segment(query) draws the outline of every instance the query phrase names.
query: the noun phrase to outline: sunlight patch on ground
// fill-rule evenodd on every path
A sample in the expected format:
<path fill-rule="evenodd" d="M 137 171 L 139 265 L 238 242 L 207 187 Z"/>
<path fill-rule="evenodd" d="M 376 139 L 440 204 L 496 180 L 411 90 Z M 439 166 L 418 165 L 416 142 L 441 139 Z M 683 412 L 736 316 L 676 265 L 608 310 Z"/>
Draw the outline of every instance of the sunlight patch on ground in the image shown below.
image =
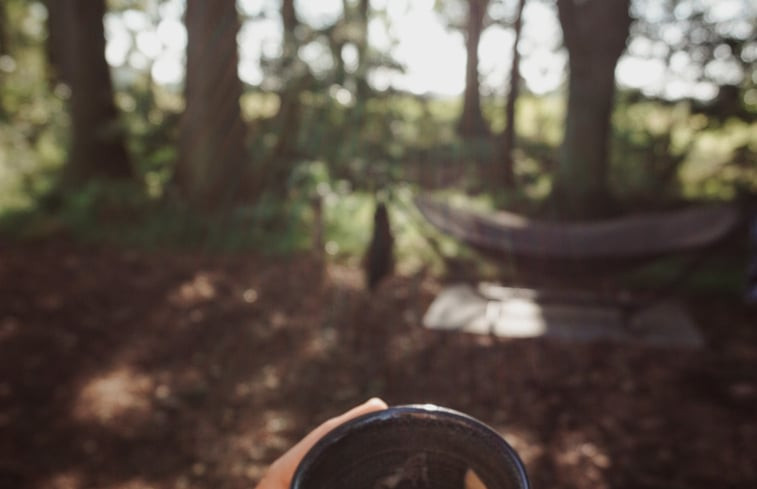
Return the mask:
<path fill-rule="evenodd" d="M 307 342 L 302 350 L 302 354 L 310 358 L 323 357 L 329 353 L 335 346 L 337 341 L 337 335 L 333 329 L 327 329 L 319 334 L 313 335 Z"/>
<path fill-rule="evenodd" d="M 361 270 L 350 267 L 337 265 L 328 267 L 327 272 L 328 281 L 333 284 L 337 284 L 341 287 L 354 290 L 362 290 L 363 286 L 363 278 Z"/>
<path fill-rule="evenodd" d="M 605 468 L 610 466 L 610 461 L 608 457 L 599 450 L 597 446 L 589 442 L 584 442 L 571 447 L 561 453 L 557 458 L 560 463 L 566 465 L 577 465 L 587 460 L 594 465 L 601 468 Z"/>
<path fill-rule="evenodd" d="M 83 487 L 81 476 L 77 473 L 69 471 L 52 476 L 42 487 L 50 489 L 78 489 Z"/>
<path fill-rule="evenodd" d="M 150 398 L 153 388 L 153 382 L 151 378 L 143 374 L 136 373 L 127 367 L 120 367 L 93 379 L 85 385 L 80 392 L 74 407 L 74 417 L 83 421 L 95 421 L 106 424 L 121 416 L 128 414 L 138 414 L 146 412 L 151 406 Z"/>
<path fill-rule="evenodd" d="M 242 297 L 245 303 L 251 304 L 257 301 L 259 296 L 258 292 L 254 289 L 250 288 L 245 290 L 242 294 Z"/>
<path fill-rule="evenodd" d="M 236 476 L 241 476 L 253 481 L 258 481 L 264 476 L 269 464 L 269 459 L 277 457 L 283 453 L 290 445 L 291 441 L 279 435 L 262 435 L 253 431 L 244 431 L 228 438 L 231 453 L 239 454 L 236 458 L 244 460 L 231 465 L 230 472 Z"/>
<path fill-rule="evenodd" d="M 517 452 L 524 464 L 528 465 L 543 455 L 544 449 L 541 443 L 534 439 L 534 437 L 531 433 L 523 431 L 514 431 L 509 429 L 507 430 L 499 430 L 503 435 L 505 439 Z"/>
<path fill-rule="evenodd" d="M 104 487 L 107 489 L 156 489 L 159 487 L 157 485 L 149 483 L 143 479 L 139 478 L 135 478 L 125 482 L 121 482 L 106 486 Z"/>
<path fill-rule="evenodd" d="M 263 418 L 265 423 L 264 426 L 267 433 L 280 433 L 290 428 L 294 423 L 291 416 L 278 410 L 267 410 L 264 414 Z"/>
<path fill-rule="evenodd" d="M 229 471 L 236 476 L 244 477 L 252 481 L 257 481 L 262 478 L 271 459 L 276 458 L 292 446 L 293 442 L 287 434 L 296 424 L 291 414 L 277 410 L 266 410 L 255 417 L 255 427 L 249 427 L 228 436 L 227 441 L 230 452 L 239 455 L 234 457 L 240 461 L 230 465 Z"/>
<path fill-rule="evenodd" d="M 256 397 L 267 391 L 272 391 L 278 389 L 281 384 L 282 376 L 280 371 L 275 365 L 265 365 L 254 377 L 247 381 L 238 382 L 234 387 L 234 400 L 238 402 Z"/>
<path fill-rule="evenodd" d="M 171 294 L 169 298 L 173 304 L 184 306 L 191 305 L 210 300 L 216 297 L 217 292 L 214 282 L 214 278 L 209 274 L 205 272 L 198 272 L 194 277 L 178 286 Z"/>
<path fill-rule="evenodd" d="M 583 433 L 567 433 L 557 445 L 554 460 L 559 472 L 567 474 L 574 472 L 581 475 L 586 480 L 591 481 L 591 487 L 604 488 L 609 489 L 610 485 L 605 479 L 605 471 L 612 465 L 609 456 L 598 446 L 590 441 L 585 439 Z"/>
<path fill-rule="evenodd" d="M 258 378 L 262 385 L 269 389 L 275 389 L 279 387 L 281 379 L 281 375 L 277 368 L 271 365 L 266 365 L 262 370 Z"/>

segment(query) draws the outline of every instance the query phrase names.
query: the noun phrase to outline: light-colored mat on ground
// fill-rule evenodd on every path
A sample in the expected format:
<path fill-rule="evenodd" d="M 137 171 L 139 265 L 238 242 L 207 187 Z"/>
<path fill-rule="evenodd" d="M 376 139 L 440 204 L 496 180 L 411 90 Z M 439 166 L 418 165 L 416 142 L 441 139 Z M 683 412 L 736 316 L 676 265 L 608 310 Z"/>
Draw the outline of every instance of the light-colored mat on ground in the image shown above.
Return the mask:
<path fill-rule="evenodd" d="M 531 289 L 515 289 L 482 285 L 477 289 L 468 285 L 454 285 L 444 289 L 431 304 L 423 319 L 424 327 L 436 330 L 451 330 L 513 338 L 534 337 L 546 337 L 569 341 L 609 341 L 668 347 L 697 348 L 703 346 L 703 339 L 689 314 L 681 304 L 671 301 L 661 303 L 633 315 L 630 320 L 624 321 L 620 308 L 610 305 L 595 305 L 583 295 L 580 301 L 539 300 L 539 291 Z"/>

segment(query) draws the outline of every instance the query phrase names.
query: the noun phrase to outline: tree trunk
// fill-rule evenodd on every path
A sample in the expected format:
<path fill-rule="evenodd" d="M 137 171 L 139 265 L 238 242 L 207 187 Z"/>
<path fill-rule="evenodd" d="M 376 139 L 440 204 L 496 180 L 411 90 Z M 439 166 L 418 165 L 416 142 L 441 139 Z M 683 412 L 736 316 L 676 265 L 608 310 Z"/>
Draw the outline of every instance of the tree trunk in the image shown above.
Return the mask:
<path fill-rule="evenodd" d="M 332 83 L 343 86 L 347 80 L 345 63 L 342 57 L 342 50 L 346 43 L 344 32 L 344 25 L 347 21 L 347 17 L 349 10 L 349 5 L 347 0 L 342 0 L 343 10 L 343 16 L 333 24 L 322 31 L 326 36 L 334 66 L 331 78 Z"/>
<path fill-rule="evenodd" d="M 370 89 L 367 81 L 368 61 L 367 63 L 369 45 L 368 38 L 368 26 L 370 18 L 370 4 L 369 0 L 359 0 L 358 9 L 358 17 L 359 31 L 357 39 L 358 65 L 355 75 L 356 79 L 356 98 L 359 103 L 364 103 L 370 93 Z"/>
<path fill-rule="evenodd" d="M 176 180 L 182 194 L 191 204 L 200 209 L 211 210 L 242 201 L 252 201 L 256 197 L 249 162 L 244 143 L 245 127 L 241 117 L 240 100 L 242 88 L 238 75 L 238 57 L 236 37 L 239 29 L 239 22 L 235 0 L 214 1 L 187 0 L 185 21 L 188 34 L 185 96 L 186 106 L 180 125 L 179 158 L 176 171 Z"/>
<path fill-rule="evenodd" d="M 105 59 L 105 41 L 103 19 L 105 12 L 105 0 L 55 0 L 55 7 L 50 14 L 64 17 L 50 20 L 51 37 L 60 43 L 54 62 L 58 65 L 71 89 L 72 146 L 68 161 L 64 169 L 64 183 L 77 184 L 96 177 L 127 179 L 135 177 L 125 147 L 123 131 L 113 99 L 113 90 L 109 67 Z"/>
<path fill-rule="evenodd" d="M 297 155 L 296 144 L 299 132 L 301 119 L 301 110 L 300 95 L 304 87 L 303 74 L 297 72 L 299 43 L 296 37 L 296 29 L 300 24 L 296 14 L 294 0 L 282 0 L 281 13 L 283 28 L 281 67 L 282 86 L 279 92 L 280 106 L 275 118 L 275 130 L 277 134 L 276 144 L 265 164 L 265 177 L 266 187 L 278 192 L 283 192 L 291 170 L 291 162 Z"/>
<path fill-rule="evenodd" d="M 563 213 L 577 218 L 588 218 L 607 213 L 611 199 L 608 184 L 610 120 L 615 90 L 614 72 L 617 61 L 624 49 L 630 26 L 629 0 L 558 0 L 558 7 L 560 20 L 569 57 L 569 84 L 568 103 L 564 135 L 554 187 L 554 199 Z"/>
<path fill-rule="evenodd" d="M 4 2 L 0 0 L 0 57 L 5 56 L 10 54 L 10 48 L 8 42 L 8 35 L 7 26 L 8 22 L 7 15 L 6 6 Z M 2 93 L 0 93 L 0 120 L 5 120 L 7 116 L 7 112 Z M 5 86 L 5 73 L 0 70 L 0 89 L 4 94 Z"/>
<path fill-rule="evenodd" d="M 277 123 L 277 129 L 287 131 L 280 134 L 279 142 L 294 134 L 291 130 L 293 124 L 298 127 L 293 118 L 298 119 L 300 86 L 299 75 L 297 71 L 299 44 L 296 37 L 296 30 L 300 24 L 296 14 L 294 0 L 282 0 L 281 12 L 283 31 L 281 69 L 282 86 L 279 93 L 280 105 L 276 117 Z M 288 145 L 283 149 L 274 153 L 288 153 L 290 149 Z"/>
<path fill-rule="evenodd" d="M 458 125 L 458 133 L 463 136 L 483 136 L 490 132 L 481 110 L 480 90 L 478 66 L 479 62 L 478 47 L 483 28 L 483 24 L 489 0 L 468 0 L 468 16 L 465 35 L 467 56 L 466 63 L 466 79 L 463 103 L 463 108 Z"/>
<path fill-rule="evenodd" d="M 45 4 L 48 11 L 48 15 L 46 20 L 47 30 L 47 36 L 45 44 L 46 54 L 48 62 L 48 66 L 47 74 L 50 85 L 53 89 L 57 83 L 63 83 L 70 85 L 71 75 L 65 71 L 70 71 L 71 63 L 64 62 L 66 40 L 70 38 L 72 34 L 68 33 L 74 23 L 73 17 L 74 13 L 71 7 L 70 0 L 46 0 Z"/>
<path fill-rule="evenodd" d="M 515 143 L 515 107 L 518 96 L 519 89 L 520 75 L 519 67 L 520 57 L 518 49 L 522 27 L 522 14 L 526 0 L 519 0 L 514 26 L 514 38 L 512 52 L 512 61 L 510 73 L 510 84 L 506 104 L 506 122 L 503 137 L 502 183 L 507 187 L 512 187 L 514 184 L 514 167 L 513 154 Z"/>
<path fill-rule="evenodd" d="M 10 52 L 8 40 L 8 28 L 7 23 L 8 23 L 6 7 L 5 2 L 0 2 L 0 56 L 6 55 Z"/>

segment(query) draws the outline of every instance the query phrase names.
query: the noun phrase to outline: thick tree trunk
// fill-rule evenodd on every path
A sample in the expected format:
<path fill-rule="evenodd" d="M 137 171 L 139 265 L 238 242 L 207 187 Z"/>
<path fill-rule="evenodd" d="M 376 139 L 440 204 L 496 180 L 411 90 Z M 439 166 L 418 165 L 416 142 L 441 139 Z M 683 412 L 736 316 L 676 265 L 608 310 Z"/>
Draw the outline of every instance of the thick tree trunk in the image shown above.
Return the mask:
<path fill-rule="evenodd" d="M 484 20 L 489 0 L 468 0 L 469 7 L 465 38 L 467 55 L 466 64 L 466 79 L 462 113 L 457 127 L 459 135 L 466 136 L 481 136 L 489 133 L 489 128 L 483 116 L 481 107 L 478 63 L 479 65 L 478 49 L 479 43 L 483 27 Z"/>
<path fill-rule="evenodd" d="M 113 99 L 113 90 L 110 71 L 105 59 L 105 41 L 103 19 L 105 12 L 105 0 L 55 0 L 56 6 L 50 15 L 63 15 L 62 19 L 52 20 L 49 25 L 54 29 L 49 35 L 61 43 L 54 61 L 65 75 L 64 81 L 69 84 L 71 91 L 72 146 L 68 161 L 64 169 L 64 181 L 69 184 L 78 184 L 94 177 L 117 178 L 133 178 L 134 174 L 125 147 L 123 131 Z M 66 32 L 57 32 L 59 27 Z"/>
<path fill-rule="evenodd" d="M 558 7 L 560 20 L 569 57 L 569 82 L 568 103 L 564 135 L 554 187 L 554 197 L 562 212 L 573 217 L 588 218 L 607 213 L 611 200 L 608 184 L 610 121 L 614 100 L 615 84 L 614 72 L 617 61 L 624 49 L 630 26 L 629 0 L 558 0 Z"/>
<path fill-rule="evenodd" d="M 522 14 L 526 0 L 519 0 L 514 25 L 514 38 L 512 52 L 512 60 L 510 72 L 510 84 L 505 107 L 506 115 L 505 127 L 503 134 L 502 148 L 503 154 L 501 183 L 508 187 L 514 186 L 514 165 L 513 154 L 515 143 L 515 107 L 519 91 L 520 73 L 519 69 L 520 57 L 518 49 L 522 27 Z"/>
<path fill-rule="evenodd" d="M 214 1 L 188 0 L 185 19 L 188 35 L 185 97 L 186 105 L 180 126 L 179 158 L 176 173 L 176 180 L 183 195 L 197 208 L 210 210 L 241 201 L 250 201 L 255 199 L 251 167 L 244 143 L 245 127 L 241 117 L 240 100 L 242 89 L 237 70 L 238 58 L 236 37 L 239 29 L 239 20 L 234 0 Z"/>

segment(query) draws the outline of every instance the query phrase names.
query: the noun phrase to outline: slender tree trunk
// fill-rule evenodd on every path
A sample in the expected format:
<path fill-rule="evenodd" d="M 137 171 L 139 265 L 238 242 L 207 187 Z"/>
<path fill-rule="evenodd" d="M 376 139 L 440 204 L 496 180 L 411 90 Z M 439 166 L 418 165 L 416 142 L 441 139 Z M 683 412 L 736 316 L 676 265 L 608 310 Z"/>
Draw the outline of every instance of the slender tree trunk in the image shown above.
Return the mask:
<path fill-rule="evenodd" d="M 519 69 L 520 57 L 518 49 L 522 27 L 522 14 L 526 0 L 519 0 L 514 25 L 514 38 L 512 52 L 512 60 L 510 74 L 510 84 L 506 104 L 506 119 L 503 137 L 502 183 L 507 187 L 512 187 L 514 184 L 514 166 L 513 153 L 515 145 L 515 108 L 519 91 L 520 73 Z"/>
<path fill-rule="evenodd" d="M 6 55 L 10 52 L 8 40 L 8 22 L 7 15 L 6 6 L 4 1 L 0 1 L 0 56 Z"/>
<path fill-rule="evenodd" d="M 239 29 L 239 22 L 235 1 L 187 0 L 185 21 L 188 34 L 185 96 L 186 106 L 180 125 L 179 158 L 177 165 L 176 178 L 180 191 L 195 207 L 210 210 L 237 202 L 254 200 L 251 170 L 244 143 L 245 127 L 241 117 L 240 100 L 242 89 L 237 70 L 238 58 L 236 37 Z"/>
<path fill-rule="evenodd" d="M 368 50 L 369 46 L 368 39 L 368 26 L 370 18 L 370 0 L 359 0 L 358 9 L 358 17 L 359 31 L 357 40 L 358 60 L 358 66 L 355 74 L 356 80 L 356 97 L 359 103 L 364 103 L 369 94 L 370 90 L 367 80 L 368 62 Z"/>
<path fill-rule="evenodd" d="M 10 54 L 10 48 L 8 42 L 8 33 L 7 29 L 8 21 L 7 17 L 6 6 L 4 2 L 0 0 L 0 57 L 5 56 Z M 0 104 L 0 120 L 4 120 L 7 115 L 2 93 L 5 91 L 5 73 L 0 71 L 0 92 Z"/>
<path fill-rule="evenodd" d="M 105 6 L 105 0 L 55 0 L 56 5 L 50 14 L 63 17 L 50 20 L 51 37 L 59 42 L 54 61 L 71 90 L 72 146 L 68 161 L 64 169 L 64 181 L 69 184 L 77 184 L 95 177 L 127 179 L 135 177 L 125 147 L 123 130 L 113 99 L 113 89 L 110 71 L 105 59 L 105 41 L 103 21 Z"/>
<path fill-rule="evenodd" d="M 478 49 L 480 39 L 483 28 L 483 24 L 489 0 L 468 0 L 468 17 L 466 25 L 466 49 L 467 53 L 466 66 L 466 79 L 463 103 L 463 108 L 458 125 L 458 132 L 463 136 L 481 136 L 489 133 L 489 128 L 483 116 L 481 107 L 478 65 L 479 64 Z"/>
<path fill-rule="evenodd" d="M 328 39 L 329 47 L 334 65 L 332 79 L 333 83 L 340 85 L 344 85 L 346 81 L 346 68 L 342 56 L 342 50 L 346 43 L 344 32 L 345 25 L 347 22 L 350 9 L 348 0 L 342 0 L 342 7 L 343 11 L 342 18 L 337 21 L 324 31 Z"/>
<path fill-rule="evenodd" d="M 281 68 L 282 86 L 279 93 L 280 105 L 276 117 L 278 129 L 286 132 L 280 134 L 280 141 L 289 139 L 293 134 L 292 125 L 296 123 L 297 115 L 299 111 L 300 75 L 297 71 L 299 44 L 296 37 L 296 30 L 300 24 L 296 14 L 294 0 L 282 0 L 281 12 L 283 29 Z M 286 153 L 289 152 L 285 147 L 281 152 Z"/>
<path fill-rule="evenodd" d="M 282 0 L 281 12 L 283 28 L 283 52 L 282 57 L 287 65 L 290 66 L 297 60 L 297 52 L 299 45 L 296 38 L 296 30 L 300 24 L 296 13 L 294 0 Z"/>
<path fill-rule="evenodd" d="M 281 65 L 282 86 L 279 92 L 280 106 L 275 118 L 275 126 L 277 134 L 277 141 L 265 165 L 265 178 L 266 186 L 278 192 L 283 192 L 291 169 L 291 162 L 296 156 L 297 150 L 296 145 L 300 127 L 301 111 L 300 95 L 303 88 L 303 74 L 298 72 L 298 53 L 299 43 L 296 37 L 296 30 L 300 24 L 296 14 L 294 0 L 282 0 L 281 13 L 283 28 L 283 33 Z"/>
<path fill-rule="evenodd" d="M 71 84 L 71 63 L 65 60 L 66 50 L 66 44 L 74 34 L 70 31 L 75 24 L 71 0 L 46 0 L 45 4 L 48 11 L 46 22 L 48 34 L 45 43 L 45 47 L 48 63 L 48 78 L 52 88 L 58 83 Z"/>
<path fill-rule="evenodd" d="M 558 7 L 560 20 L 569 57 L 569 84 L 568 103 L 564 135 L 554 187 L 554 197 L 563 212 L 575 217 L 583 218 L 594 217 L 607 211 L 612 201 L 608 187 L 610 120 L 614 100 L 615 86 L 614 72 L 617 61 L 624 49 L 630 26 L 629 0 L 558 0 Z"/>

